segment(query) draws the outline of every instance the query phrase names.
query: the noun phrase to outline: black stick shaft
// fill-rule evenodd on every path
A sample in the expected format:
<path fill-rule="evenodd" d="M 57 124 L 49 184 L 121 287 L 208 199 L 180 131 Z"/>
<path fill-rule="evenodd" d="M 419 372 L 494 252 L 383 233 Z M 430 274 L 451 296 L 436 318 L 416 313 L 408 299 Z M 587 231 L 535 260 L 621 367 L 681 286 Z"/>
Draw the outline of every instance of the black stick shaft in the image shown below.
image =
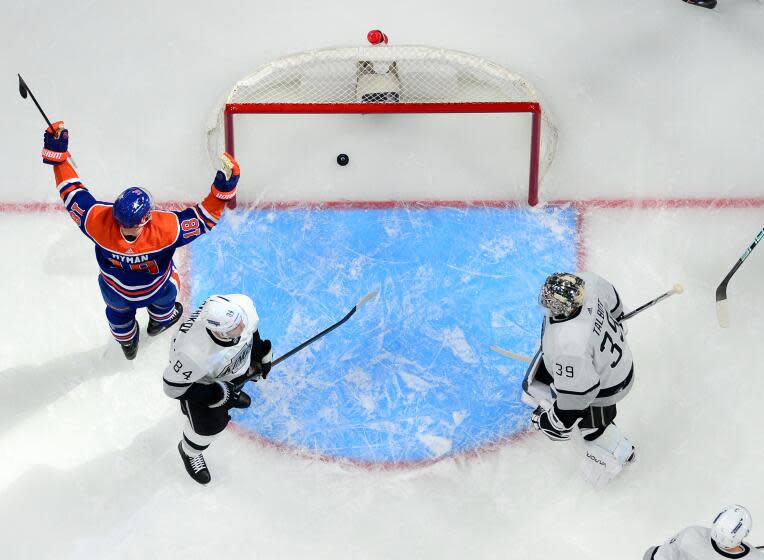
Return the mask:
<path fill-rule="evenodd" d="M 646 303 L 634 310 L 625 315 L 621 318 L 620 323 L 631 318 L 637 314 L 650 307 L 651 307 L 670 296 L 677 292 L 671 290 L 666 292 L 658 297 Z"/>
<path fill-rule="evenodd" d="M 41 114 L 51 129 L 52 131 L 52 124 L 38 102 L 35 97 L 33 93 L 21 76 L 17 74 L 26 91 L 30 96 Z"/>
<path fill-rule="evenodd" d="M 280 363 L 327 334 L 345 323 L 357 311 L 357 307 L 355 307 L 339 321 L 292 349 L 283 355 L 272 361 L 272 367 Z"/>
<path fill-rule="evenodd" d="M 732 277 L 755 248 L 762 239 L 764 239 L 764 228 L 757 235 L 751 244 L 746 249 L 738 260 L 717 288 L 716 293 L 716 300 L 719 301 L 726 298 L 726 289 L 729 282 Z"/>
<path fill-rule="evenodd" d="M 275 366 L 327 334 L 340 326 L 350 319 L 361 306 L 371 299 L 378 295 L 378 291 L 374 290 L 365 296 L 341 319 L 312 337 L 290 350 L 288 352 L 272 361 L 272 366 Z M 258 376 L 257 373 L 252 375 L 248 375 L 239 381 L 234 383 L 238 390 L 248 381 Z"/>

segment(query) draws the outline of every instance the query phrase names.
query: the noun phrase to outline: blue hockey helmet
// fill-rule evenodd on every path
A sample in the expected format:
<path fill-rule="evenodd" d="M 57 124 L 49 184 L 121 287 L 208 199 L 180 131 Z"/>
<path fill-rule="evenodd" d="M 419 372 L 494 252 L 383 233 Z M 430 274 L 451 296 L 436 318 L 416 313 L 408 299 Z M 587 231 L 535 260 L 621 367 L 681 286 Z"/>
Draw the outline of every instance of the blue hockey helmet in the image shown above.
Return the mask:
<path fill-rule="evenodd" d="M 131 187 L 122 192 L 113 203 L 113 216 L 120 226 L 127 228 L 133 228 L 146 221 L 152 209 L 153 201 L 149 192 L 138 187 Z"/>

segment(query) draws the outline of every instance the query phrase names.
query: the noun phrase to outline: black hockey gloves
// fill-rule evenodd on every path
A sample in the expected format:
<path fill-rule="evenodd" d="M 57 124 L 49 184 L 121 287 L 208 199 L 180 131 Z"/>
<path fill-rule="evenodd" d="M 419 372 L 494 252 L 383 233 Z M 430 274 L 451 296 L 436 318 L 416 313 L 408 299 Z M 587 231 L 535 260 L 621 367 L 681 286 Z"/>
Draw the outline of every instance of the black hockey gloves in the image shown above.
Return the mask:
<path fill-rule="evenodd" d="M 531 421 L 535 428 L 542 431 L 551 439 L 555 441 L 564 441 L 570 439 L 572 428 L 567 428 L 555 413 L 554 407 L 548 410 L 543 408 L 542 406 L 538 406 L 532 414 Z"/>
<path fill-rule="evenodd" d="M 270 340 L 266 339 L 264 340 L 260 338 L 259 331 L 255 331 L 253 335 L 253 346 L 250 359 L 250 374 L 255 374 L 252 380 L 256 382 L 258 378 L 266 379 L 271 369 L 272 363 L 272 344 Z"/>

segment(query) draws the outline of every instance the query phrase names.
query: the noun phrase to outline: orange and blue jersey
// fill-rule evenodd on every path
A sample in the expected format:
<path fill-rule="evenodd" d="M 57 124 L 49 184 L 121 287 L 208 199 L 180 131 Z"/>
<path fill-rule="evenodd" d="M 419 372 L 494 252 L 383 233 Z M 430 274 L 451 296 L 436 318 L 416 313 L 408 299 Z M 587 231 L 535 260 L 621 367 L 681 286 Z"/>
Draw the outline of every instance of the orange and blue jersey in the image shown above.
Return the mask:
<path fill-rule="evenodd" d="M 172 260 L 175 249 L 187 244 L 214 228 L 221 217 L 227 201 L 235 192 L 220 192 L 213 185 L 208 196 L 200 203 L 180 211 L 152 210 L 151 218 L 135 241 L 128 241 L 122 236 L 119 225 L 112 215 L 112 203 L 97 201 L 85 187 L 68 161 L 53 167 L 59 193 L 70 216 L 84 234 L 93 241 L 102 281 L 117 294 L 129 302 L 139 303 L 152 298 L 169 280 L 178 283 Z"/>

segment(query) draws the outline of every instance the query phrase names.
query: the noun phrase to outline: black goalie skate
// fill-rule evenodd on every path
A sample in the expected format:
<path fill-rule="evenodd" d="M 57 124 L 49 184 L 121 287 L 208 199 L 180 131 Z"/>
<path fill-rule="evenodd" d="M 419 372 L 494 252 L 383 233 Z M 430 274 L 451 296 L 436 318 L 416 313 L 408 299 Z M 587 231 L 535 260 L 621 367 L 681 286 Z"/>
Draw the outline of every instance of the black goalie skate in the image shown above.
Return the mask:
<path fill-rule="evenodd" d="M 169 322 L 165 324 L 162 324 L 150 318 L 147 328 L 148 335 L 153 337 L 168 329 L 180 320 L 183 312 L 183 307 L 180 302 L 175 302 L 173 314 Z"/>
<path fill-rule="evenodd" d="M 201 484 L 206 484 L 210 482 L 211 476 L 204 459 L 201 453 L 195 456 L 188 456 L 183 449 L 181 440 L 178 445 L 178 450 L 181 456 L 187 472 L 195 481 Z"/>

